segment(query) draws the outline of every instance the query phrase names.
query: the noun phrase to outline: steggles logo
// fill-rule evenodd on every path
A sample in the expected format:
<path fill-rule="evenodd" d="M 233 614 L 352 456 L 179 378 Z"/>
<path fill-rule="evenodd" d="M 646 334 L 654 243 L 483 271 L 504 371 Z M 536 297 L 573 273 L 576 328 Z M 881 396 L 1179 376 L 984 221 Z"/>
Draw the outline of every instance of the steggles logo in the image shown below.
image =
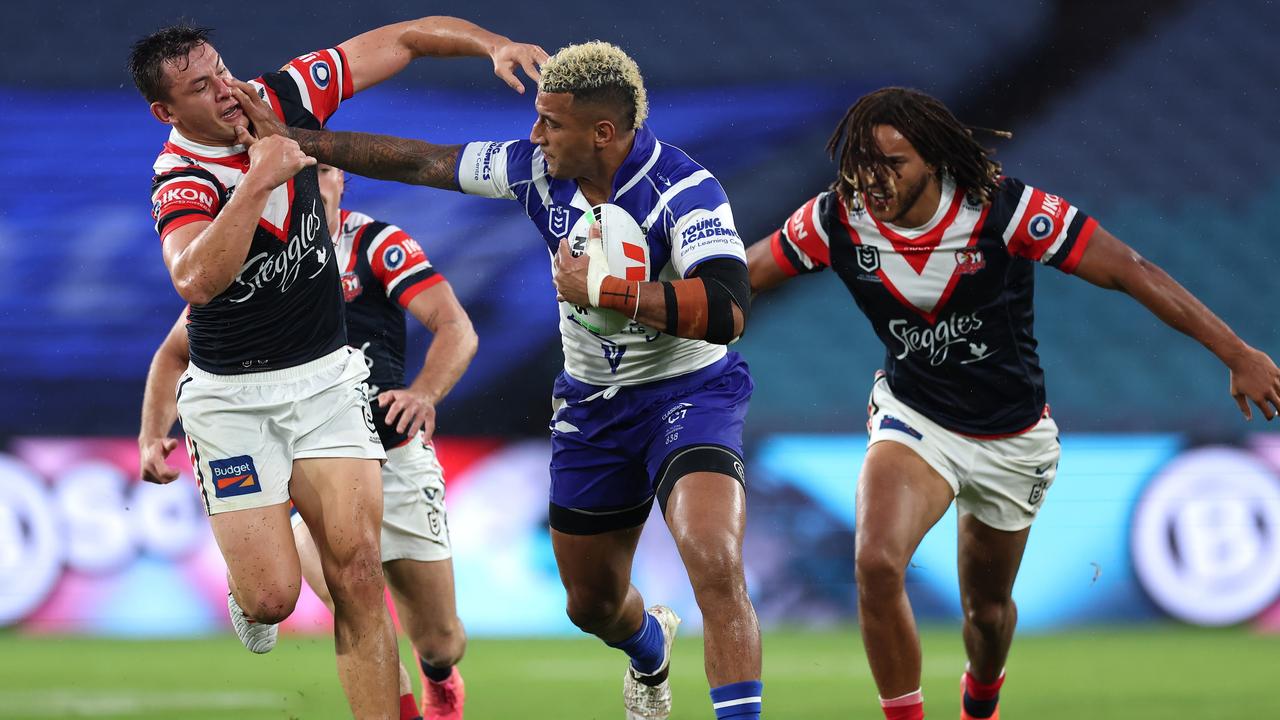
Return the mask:
<path fill-rule="evenodd" d="M 274 256 L 265 252 L 257 254 L 245 263 L 235 280 L 235 284 L 240 287 L 242 292 L 229 300 L 233 303 L 240 303 L 248 300 L 260 289 L 275 282 L 281 294 L 287 293 L 300 274 L 302 262 L 309 256 L 314 255 L 319 267 L 306 278 L 314 278 L 324 269 L 328 256 L 328 250 L 317 241 L 322 220 L 315 200 L 311 212 L 300 217 L 300 231 L 291 237 L 284 252 Z"/>
<path fill-rule="evenodd" d="M 902 345 L 895 357 L 900 360 L 906 358 L 912 351 L 926 354 L 932 367 L 940 365 L 948 359 L 952 346 L 966 343 L 972 356 L 959 363 L 968 364 L 988 357 L 996 352 L 983 343 L 971 342 L 967 335 L 980 329 L 984 324 L 976 313 L 967 315 L 956 315 L 930 328 L 915 326 L 905 319 L 897 319 L 889 322 L 888 331 Z"/>

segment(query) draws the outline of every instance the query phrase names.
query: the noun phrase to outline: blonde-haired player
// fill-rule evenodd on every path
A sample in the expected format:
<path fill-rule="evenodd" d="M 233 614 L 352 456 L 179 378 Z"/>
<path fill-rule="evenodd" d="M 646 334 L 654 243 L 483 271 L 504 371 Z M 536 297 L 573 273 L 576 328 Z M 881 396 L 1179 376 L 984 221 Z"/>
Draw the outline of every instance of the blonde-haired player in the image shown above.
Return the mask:
<path fill-rule="evenodd" d="M 281 126 L 251 94 L 238 95 L 260 136 L 287 133 L 317 159 L 362 175 L 518 201 L 538 229 L 554 262 L 565 366 L 554 387 L 550 512 L 553 546 L 574 623 L 631 656 L 623 684 L 627 718 L 662 719 L 672 711 L 667 668 L 678 617 L 661 605 L 646 611 L 639 591 L 630 582 L 631 559 L 655 498 L 682 557 L 704 620 L 706 667 L 716 718 L 758 719 L 761 711 L 759 627 L 746 590 L 741 553 L 745 515 L 741 432 L 753 385 L 744 361 L 724 346 L 743 332 L 749 300 L 745 255 L 725 193 L 713 175 L 675 147 L 658 141 L 644 124 L 648 108 L 641 74 L 633 61 L 617 46 L 595 42 L 565 47 L 542 64 L 534 125 L 527 140 L 442 146 L 414 140 L 349 132 L 309 132 Z M 642 279 L 614 277 L 591 267 L 592 255 L 571 252 L 569 242 L 585 243 L 598 206 L 608 203 L 622 209 L 644 233 L 649 261 Z M 618 312 L 634 320 L 615 333 L 595 333 L 579 320 L 589 306 Z"/>

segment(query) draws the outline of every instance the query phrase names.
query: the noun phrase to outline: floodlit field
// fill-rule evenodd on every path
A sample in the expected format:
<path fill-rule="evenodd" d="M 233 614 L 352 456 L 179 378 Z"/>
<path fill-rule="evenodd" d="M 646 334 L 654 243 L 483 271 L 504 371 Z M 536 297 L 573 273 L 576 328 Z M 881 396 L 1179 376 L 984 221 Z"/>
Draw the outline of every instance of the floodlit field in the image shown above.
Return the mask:
<path fill-rule="evenodd" d="M 241 648 L 232 635 L 198 640 L 146 641 L 17 636 L 0 634 L 0 718 L 234 718 L 240 720 L 349 717 L 336 678 L 329 642 L 321 637 L 286 636 L 268 656 L 253 656 Z M 1028 636 L 1017 639 L 1001 710 L 1004 720 L 1146 720 L 1280 718 L 1280 636 L 1266 637 L 1241 629 L 1210 631 L 1159 625 L 1148 629 L 1102 628 L 1062 635 Z M 621 717 L 620 692 L 623 661 L 619 654 L 588 639 L 474 639 L 463 665 L 469 696 L 468 720 L 612 719 Z M 855 628 L 824 631 L 774 631 L 765 637 L 765 717 L 777 719 L 840 720 L 881 717 Z M 924 689 L 930 718 L 957 718 L 957 682 L 964 663 L 958 631 L 935 628 L 925 633 Z M 673 674 L 675 705 L 673 719 L 711 718 L 701 660 L 701 638 L 688 635 L 677 642 Z"/>

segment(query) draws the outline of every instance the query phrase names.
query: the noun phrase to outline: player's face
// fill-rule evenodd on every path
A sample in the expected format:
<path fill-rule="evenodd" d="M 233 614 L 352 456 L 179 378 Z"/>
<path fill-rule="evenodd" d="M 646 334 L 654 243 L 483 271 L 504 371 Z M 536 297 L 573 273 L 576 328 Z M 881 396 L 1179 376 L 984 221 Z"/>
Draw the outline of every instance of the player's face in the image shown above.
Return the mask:
<path fill-rule="evenodd" d="M 164 64 L 163 68 L 169 87 L 169 99 L 152 103 L 152 112 L 160 120 L 174 126 L 189 139 L 211 145 L 230 145 L 235 143 L 235 126 L 248 126 L 248 122 L 229 89 L 233 78 L 214 47 L 206 43 L 193 48 L 184 60 Z"/>
<path fill-rule="evenodd" d="M 326 218 L 332 232 L 339 222 L 341 201 L 345 186 L 345 177 L 343 171 L 335 167 L 324 164 L 317 164 L 316 168 L 319 181 L 319 187 L 326 213 Z"/>
<path fill-rule="evenodd" d="M 935 173 L 924 161 L 911 143 L 892 125 L 877 125 L 872 131 L 880 150 L 888 161 L 888 172 L 880 176 L 863 169 L 860 180 L 867 196 L 870 211 L 877 219 L 895 224 L 917 224 L 913 221 L 923 215 L 918 224 L 926 223 L 936 209 L 936 201 L 933 207 L 923 207 L 926 192 L 936 180 Z"/>
<path fill-rule="evenodd" d="M 538 114 L 529 137 L 531 142 L 541 147 L 551 177 L 561 179 L 573 179 L 587 174 L 595 153 L 595 139 L 594 124 L 585 112 L 574 110 L 572 93 L 547 93 L 539 92 L 535 101 L 535 108 Z"/>

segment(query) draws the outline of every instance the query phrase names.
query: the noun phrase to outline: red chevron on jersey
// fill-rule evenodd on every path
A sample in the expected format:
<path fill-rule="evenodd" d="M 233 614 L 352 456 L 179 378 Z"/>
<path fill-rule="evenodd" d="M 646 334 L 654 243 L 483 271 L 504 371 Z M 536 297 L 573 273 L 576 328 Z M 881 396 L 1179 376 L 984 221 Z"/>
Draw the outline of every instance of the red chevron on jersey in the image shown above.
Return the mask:
<path fill-rule="evenodd" d="M 952 199 L 943 218 L 930 229 L 914 238 L 907 237 L 897 232 L 878 218 L 871 216 L 880 235 L 889 240 L 898 254 L 902 255 L 910 266 L 918 273 L 923 273 L 926 266 L 950 225 L 954 220 L 960 208 L 962 195 L 957 193 Z M 864 207 L 870 204 L 864 193 L 863 198 Z"/>
<path fill-rule="evenodd" d="M 345 55 L 341 49 L 333 48 L 309 53 L 298 57 L 289 62 L 282 70 L 293 79 L 298 88 L 303 106 L 322 124 L 335 112 L 342 101 L 351 98 L 354 89 Z"/>

